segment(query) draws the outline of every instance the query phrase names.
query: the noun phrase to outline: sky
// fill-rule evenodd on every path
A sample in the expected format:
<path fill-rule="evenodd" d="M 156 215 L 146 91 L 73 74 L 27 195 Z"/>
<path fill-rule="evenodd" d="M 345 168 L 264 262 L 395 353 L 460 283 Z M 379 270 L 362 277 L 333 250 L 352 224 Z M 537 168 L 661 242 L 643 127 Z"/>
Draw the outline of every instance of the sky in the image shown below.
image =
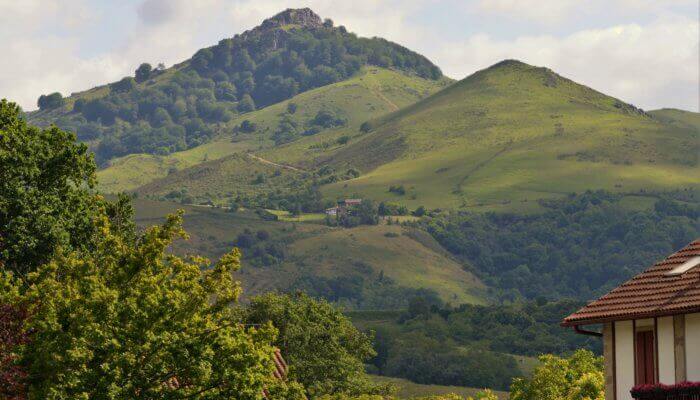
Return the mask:
<path fill-rule="evenodd" d="M 17 102 L 26 110 L 34 110 L 39 95 L 58 91 L 65 95 L 110 82 L 132 73 L 141 62 L 170 65 L 188 59 L 199 49 L 258 25 L 262 20 L 288 8 L 310 7 L 323 18 L 328 18 L 361 36 L 386 38 L 425 55 L 452 78 L 460 79 L 504 59 L 517 59 L 530 64 L 548 67 L 568 78 L 648 110 L 665 107 L 700 111 L 699 0 L 309 0 L 305 1 L 257 0 L 0 0 L 0 97 Z"/>

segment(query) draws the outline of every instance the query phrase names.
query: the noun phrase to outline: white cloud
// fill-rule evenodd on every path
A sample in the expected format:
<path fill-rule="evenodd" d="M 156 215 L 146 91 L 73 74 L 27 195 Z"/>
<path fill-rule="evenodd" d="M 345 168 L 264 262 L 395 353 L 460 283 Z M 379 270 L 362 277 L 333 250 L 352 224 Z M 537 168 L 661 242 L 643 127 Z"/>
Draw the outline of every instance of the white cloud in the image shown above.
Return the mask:
<path fill-rule="evenodd" d="M 698 110 L 698 38 L 700 34 L 698 21 L 677 17 L 658 21 L 645 26 L 635 24 L 615 26 L 603 29 L 584 30 L 562 37 L 547 35 L 518 37 L 512 40 L 498 40 L 486 34 L 476 34 L 461 42 L 450 42 L 432 52 L 433 57 L 446 73 L 459 78 L 507 58 L 514 58 L 531 64 L 548 67 L 567 77 L 606 93 L 646 108 L 656 108 L 664 106 Z"/>
<path fill-rule="evenodd" d="M 40 94 L 56 91 L 66 94 L 107 83 L 129 74 L 142 62 L 173 64 L 188 58 L 199 48 L 214 45 L 221 39 L 254 27 L 264 19 L 286 8 L 308 7 L 363 36 L 380 36 L 394 41 L 428 56 L 449 75 L 460 78 L 505 58 L 516 58 L 532 64 L 547 66 L 572 79 L 646 108 L 666 105 L 698 110 L 698 23 L 694 16 L 678 16 L 669 6 L 686 6 L 696 0 L 671 0 L 667 2 L 644 0 L 590 1 L 583 12 L 579 1 L 560 0 L 543 5 L 543 0 L 475 0 L 464 6 L 462 0 L 450 5 L 449 0 L 358 0 L 351 2 L 336 0 L 307 0 L 302 2 L 286 0 L 145 0 L 131 7 L 120 7 L 117 15 L 100 15 L 99 3 L 82 0 L 0 0 L 0 54 L 7 56 L 0 64 L 0 78 L 0 96 L 16 100 L 26 109 L 33 109 Z M 592 25 L 575 28 L 570 22 L 595 12 L 624 16 L 624 23 L 601 24 L 609 19 L 590 18 Z M 506 16 L 531 23 L 522 34 L 508 22 L 478 25 L 482 19 Z M 107 35 L 101 18 L 119 19 L 118 32 Z M 563 24 L 578 31 L 554 35 L 544 27 Z M 444 21 L 434 13 L 443 11 L 452 21 Z M 101 47 L 85 52 L 86 42 L 95 47 L 96 40 Z M 110 37 L 106 44 L 98 41 L 104 36 Z"/>
<path fill-rule="evenodd" d="M 532 0 L 480 0 L 477 5 L 477 9 L 487 13 L 500 14 L 520 18 L 524 18 L 535 21 L 548 24 L 560 22 L 567 17 L 576 6 L 582 4 L 574 0 L 558 0 L 554 1 Z"/>

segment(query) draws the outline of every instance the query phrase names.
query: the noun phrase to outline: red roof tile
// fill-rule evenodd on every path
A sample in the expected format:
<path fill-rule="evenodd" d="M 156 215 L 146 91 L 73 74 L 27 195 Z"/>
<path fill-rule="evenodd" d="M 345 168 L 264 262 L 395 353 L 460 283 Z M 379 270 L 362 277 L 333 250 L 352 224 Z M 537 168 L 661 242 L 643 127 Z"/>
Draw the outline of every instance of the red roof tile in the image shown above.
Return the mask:
<path fill-rule="evenodd" d="M 562 326 L 571 326 L 606 322 L 618 320 L 625 320 L 655 317 L 700 312 L 700 267 L 693 268 L 681 275 L 667 275 L 670 271 L 693 257 L 700 256 L 700 237 L 680 250 L 598 299 L 563 320 Z"/>

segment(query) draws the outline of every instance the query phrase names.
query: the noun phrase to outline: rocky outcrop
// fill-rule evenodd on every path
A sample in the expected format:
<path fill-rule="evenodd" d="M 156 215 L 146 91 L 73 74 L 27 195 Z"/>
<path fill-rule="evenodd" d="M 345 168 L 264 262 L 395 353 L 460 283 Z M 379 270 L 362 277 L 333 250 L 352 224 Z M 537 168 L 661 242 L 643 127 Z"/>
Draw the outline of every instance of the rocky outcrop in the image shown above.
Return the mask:
<path fill-rule="evenodd" d="M 278 29 L 285 26 L 292 25 L 307 29 L 317 29 L 323 27 L 323 23 L 321 17 L 315 13 L 309 8 L 303 8 L 299 9 L 288 9 L 274 16 L 263 21 L 262 24 L 254 28 L 233 37 L 245 40 L 255 38 L 259 41 L 261 37 L 265 48 L 276 49 L 283 45 L 289 34 L 283 29 Z"/>
<path fill-rule="evenodd" d="M 320 17 L 309 8 L 303 8 L 299 9 L 288 9 L 274 16 L 263 21 L 260 27 L 262 29 L 269 29 L 286 25 L 298 25 L 304 27 L 309 27 L 313 28 L 322 26 L 322 21 Z"/>

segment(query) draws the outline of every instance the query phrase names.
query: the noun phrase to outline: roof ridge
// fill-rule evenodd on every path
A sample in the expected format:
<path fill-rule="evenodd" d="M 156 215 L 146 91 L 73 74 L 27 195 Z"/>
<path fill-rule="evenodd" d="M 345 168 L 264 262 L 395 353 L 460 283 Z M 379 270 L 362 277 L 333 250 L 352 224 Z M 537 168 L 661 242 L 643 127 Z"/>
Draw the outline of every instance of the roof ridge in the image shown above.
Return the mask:
<path fill-rule="evenodd" d="M 695 310 L 700 312 L 700 270 L 693 268 L 682 274 L 674 275 L 668 275 L 668 271 L 672 270 L 676 265 L 686 262 L 694 257 L 700 256 L 700 238 L 696 238 L 685 246 L 631 278 L 564 319 L 562 325 L 569 326 L 597 323 L 608 321 L 633 319 L 640 316 L 645 317 L 671 315 Z"/>

